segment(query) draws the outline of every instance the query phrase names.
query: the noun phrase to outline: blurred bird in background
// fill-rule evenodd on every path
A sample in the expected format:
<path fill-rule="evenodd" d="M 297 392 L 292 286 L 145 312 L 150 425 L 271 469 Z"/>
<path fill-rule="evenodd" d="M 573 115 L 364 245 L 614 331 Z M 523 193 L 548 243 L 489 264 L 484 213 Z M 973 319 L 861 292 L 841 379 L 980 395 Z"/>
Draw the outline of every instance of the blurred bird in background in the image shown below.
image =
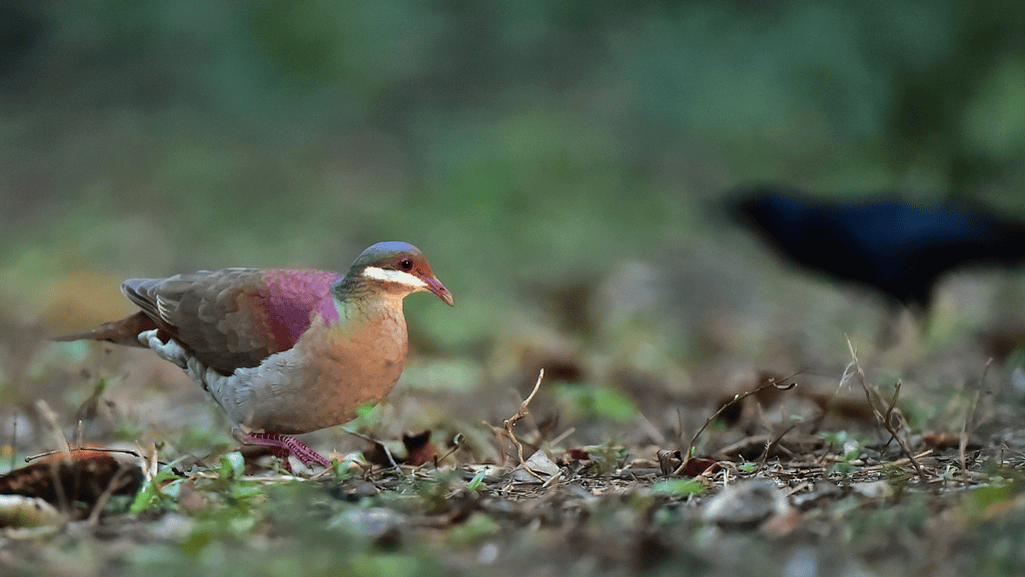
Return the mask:
<path fill-rule="evenodd" d="M 936 283 L 949 271 L 970 266 L 1014 266 L 1025 263 L 1025 224 L 974 205 L 936 204 L 917 204 L 893 195 L 855 202 L 831 202 L 815 199 L 799 190 L 785 186 L 768 184 L 739 189 L 729 196 L 733 214 L 788 259 L 805 268 L 820 272 L 840 281 L 857 283 L 879 291 L 918 314 L 927 313 Z"/>

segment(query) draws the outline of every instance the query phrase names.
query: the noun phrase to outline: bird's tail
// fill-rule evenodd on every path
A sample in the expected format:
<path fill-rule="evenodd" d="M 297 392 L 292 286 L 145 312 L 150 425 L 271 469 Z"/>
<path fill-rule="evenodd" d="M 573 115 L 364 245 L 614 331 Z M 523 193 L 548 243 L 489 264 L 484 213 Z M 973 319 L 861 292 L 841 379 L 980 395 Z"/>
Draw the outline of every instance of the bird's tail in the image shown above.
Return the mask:
<path fill-rule="evenodd" d="M 141 332 L 158 328 L 155 322 L 141 311 L 140 311 L 123 319 L 106 323 L 86 330 L 66 333 L 49 337 L 53 341 L 62 341 L 89 340 L 106 341 L 123 345 L 142 347 L 137 337 Z"/>

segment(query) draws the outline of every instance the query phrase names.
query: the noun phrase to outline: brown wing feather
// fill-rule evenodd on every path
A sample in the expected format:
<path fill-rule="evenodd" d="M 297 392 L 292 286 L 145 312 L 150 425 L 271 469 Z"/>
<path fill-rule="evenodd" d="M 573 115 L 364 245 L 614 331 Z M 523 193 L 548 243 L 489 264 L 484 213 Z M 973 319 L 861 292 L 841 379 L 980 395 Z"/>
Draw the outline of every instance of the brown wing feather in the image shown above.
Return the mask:
<path fill-rule="evenodd" d="M 264 358 L 280 349 L 266 328 L 266 319 L 260 307 L 246 305 L 260 300 L 259 293 L 265 285 L 266 271 L 258 269 L 224 269 L 178 275 L 165 279 L 130 279 L 123 284 L 122 291 L 163 329 L 190 350 L 199 361 L 225 374 L 231 374 L 236 368 L 257 366 Z"/>

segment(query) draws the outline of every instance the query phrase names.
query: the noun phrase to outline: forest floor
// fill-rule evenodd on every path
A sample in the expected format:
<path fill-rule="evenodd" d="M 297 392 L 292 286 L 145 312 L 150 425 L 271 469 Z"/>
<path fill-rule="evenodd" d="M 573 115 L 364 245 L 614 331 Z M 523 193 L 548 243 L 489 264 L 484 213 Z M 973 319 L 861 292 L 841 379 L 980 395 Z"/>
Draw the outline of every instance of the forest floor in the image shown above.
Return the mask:
<path fill-rule="evenodd" d="M 8 377 L 32 384 L 6 399 L 4 471 L 0 484 L 0 571 L 5 575 L 371 575 L 378 577 L 439 574 L 548 576 L 575 575 L 1005 575 L 1025 572 L 1025 435 L 1020 430 L 1025 414 L 1022 401 L 993 383 L 1010 378 L 991 364 L 980 364 L 973 383 L 928 394 L 898 380 L 877 387 L 852 345 L 849 363 L 834 374 L 753 375 L 736 390 L 721 390 L 719 396 L 679 389 L 649 374 L 625 371 L 609 377 L 610 386 L 576 382 L 582 365 L 550 353 L 530 357 L 515 376 L 489 390 L 417 387 L 418 375 L 459 373 L 451 362 L 417 358 L 391 399 L 346 426 L 306 436 L 310 444 L 335 461 L 331 470 L 309 470 L 293 460 L 295 475 L 282 469 L 280 460 L 259 450 L 238 450 L 225 425 L 188 379 L 146 352 L 99 346 L 87 350 L 78 363 L 55 371 L 64 351 L 47 344 L 32 350 L 25 373 Z M 926 419 L 918 415 L 925 404 L 942 407 Z M 545 364 L 549 375 L 537 379 L 537 368 Z"/>

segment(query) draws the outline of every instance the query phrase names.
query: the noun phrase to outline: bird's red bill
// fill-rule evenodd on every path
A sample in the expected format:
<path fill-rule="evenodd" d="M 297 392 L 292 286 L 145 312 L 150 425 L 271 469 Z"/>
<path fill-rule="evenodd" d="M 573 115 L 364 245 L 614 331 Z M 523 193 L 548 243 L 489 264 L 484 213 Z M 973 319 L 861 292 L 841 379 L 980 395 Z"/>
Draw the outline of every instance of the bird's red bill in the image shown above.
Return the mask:
<path fill-rule="evenodd" d="M 437 278 L 432 276 L 426 279 L 424 279 L 428 286 L 428 290 L 436 295 L 447 304 L 450 306 L 454 306 L 454 298 L 451 293 L 447 290 Z"/>

